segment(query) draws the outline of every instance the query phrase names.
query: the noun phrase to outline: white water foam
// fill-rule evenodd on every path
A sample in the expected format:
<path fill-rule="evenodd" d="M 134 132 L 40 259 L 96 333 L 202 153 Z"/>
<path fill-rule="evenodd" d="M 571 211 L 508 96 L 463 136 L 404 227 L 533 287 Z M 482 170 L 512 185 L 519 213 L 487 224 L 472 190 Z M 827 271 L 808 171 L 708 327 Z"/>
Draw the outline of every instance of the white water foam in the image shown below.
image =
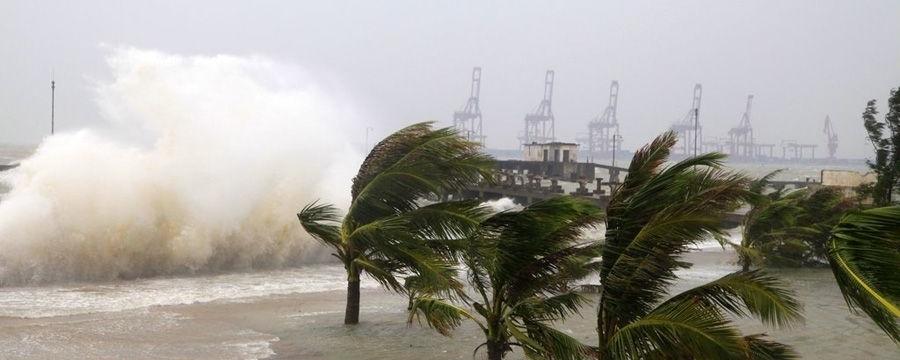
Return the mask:
<path fill-rule="evenodd" d="M 129 48 L 112 49 L 108 58 L 113 80 L 97 84 L 97 101 L 108 125 L 49 136 L 20 167 L 3 175 L 11 189 L 0 204 L 0 285 L 121 279 L 242 269 L 275 268 L 321 258 L 325 252 L 301 230 L 294 214 L 306 203 L 319 199 L 341 205 L 348 203 L 350 181 L 363 157 L 348 142 L 344 129 L 357 128 L 351 107 L 323 92 L 301 69 L 256 56 L 183 56 Z"/>
<path fill-rule="evenodd" d="M 105 312 L 113 312 L 157 306 L 202 303 L 216 301 L 249 301 L 257 297 L 340 290 L 346 289 L 346 273 L 341 265 L 315 265 L 282 270 L 171 278 L 158 278 L 97 284 L 77 284 L 0 288 L 0 316 L 27 318 L 35 318 Z M 378 283 L 368 278 L 363 278 L 361 288 L 378 288 Z"/>

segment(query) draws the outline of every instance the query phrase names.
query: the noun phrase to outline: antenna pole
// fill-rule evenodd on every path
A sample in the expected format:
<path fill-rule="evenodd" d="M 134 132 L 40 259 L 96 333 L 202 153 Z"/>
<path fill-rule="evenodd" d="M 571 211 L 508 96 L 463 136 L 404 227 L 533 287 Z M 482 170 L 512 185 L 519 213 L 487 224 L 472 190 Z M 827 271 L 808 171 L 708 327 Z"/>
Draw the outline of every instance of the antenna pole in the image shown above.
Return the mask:
<path fill-rule="evenodd" d="M 52 136 L 55 132 L 55 80 L 54 80 L 52 72 L 51 73 L 51 134 Z"/>
<path fill-rule="evenodd" d="M 695 120 L 694 125 L 694 148 L 693 154 L 695 158 L 697 156 L 699 131 L 699 109 L 695 107 L 694 112 L 694 116 Z"/>

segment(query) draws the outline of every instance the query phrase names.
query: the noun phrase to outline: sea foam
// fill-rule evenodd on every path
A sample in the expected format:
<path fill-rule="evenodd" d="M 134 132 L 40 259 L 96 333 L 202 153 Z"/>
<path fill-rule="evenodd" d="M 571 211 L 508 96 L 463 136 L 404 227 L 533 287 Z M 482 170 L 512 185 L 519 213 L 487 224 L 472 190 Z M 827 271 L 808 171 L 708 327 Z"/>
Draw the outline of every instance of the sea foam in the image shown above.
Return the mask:
<path fill-rule="evenodd" d="M 105 280 L 210 271 L 279 267 L 323 258 L 323 249 L 300 229 L 295 213 L 306 203 L 319 199 L 343 205 L 348 204 L 350 182 L 362 157 L 347 139 L 347 129 L 359 128 L 353 108 L 326 93 L 301 69 L 258 56 L 184 56 L 131 48 L 113 48 L 107 58 L 112 78 L 96 85 L 97 101 L 105 126 L 64 132 L 46 138 L 31 156 L 2 178 L 12 190 L 0 200 L 0 276 L 3 285 L 81 280 Z"/>

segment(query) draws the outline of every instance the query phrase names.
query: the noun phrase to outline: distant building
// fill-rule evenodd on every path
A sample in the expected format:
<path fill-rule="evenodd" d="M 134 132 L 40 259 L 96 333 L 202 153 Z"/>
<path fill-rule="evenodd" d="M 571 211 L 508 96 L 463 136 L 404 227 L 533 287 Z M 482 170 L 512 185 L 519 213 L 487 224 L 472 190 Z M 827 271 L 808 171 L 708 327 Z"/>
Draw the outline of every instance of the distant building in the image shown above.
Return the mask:
<path fill-rule="evenodd" d="M 529 144 L 524 144 L 524 161 L 532 161 L 564 163 L 577 163 L 578 144 L 574 143 L 555 142 L 543 143 L 538 143 L 534 142 Z"/>
<path fill-rule="evenodd" d="M 857 197 L 856 189 L 863 184 L 874 184 L 877 180 L 877 175 L 873 172 L 862 173 L 850 170 L 832 170 L 826 169 L 821 170 L 820 183 L 824 186 L 840 189 L 846 197 Z M 863 202 L 870 203 L 872 199 L 864 199 Z"/>
<path fill-rule="evenodd" d="M 821 171 L 821 184 L 825 186 L 847 188 L 855 188 L 863 184 L 874 183 L 877 181 L 877 174 L 870 172 L 864 174 L 856 171 L 848 170 L 833 170 L 825 169 Z"/>

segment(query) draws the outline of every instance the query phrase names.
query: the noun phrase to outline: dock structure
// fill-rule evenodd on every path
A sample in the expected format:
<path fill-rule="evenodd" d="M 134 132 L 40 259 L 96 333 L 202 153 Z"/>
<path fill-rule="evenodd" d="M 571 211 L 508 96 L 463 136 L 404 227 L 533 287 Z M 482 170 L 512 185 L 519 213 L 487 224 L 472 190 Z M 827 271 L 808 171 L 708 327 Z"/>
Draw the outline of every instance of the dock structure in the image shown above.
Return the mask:
<path fill-rule="evenodd" d="M 569 181 L 565 181 L 553 176 L 546 176 L 560 169 L 553 169 L 545 173 L 529 174 L 525 168 L 520 168 L 526 171 L 518 172 L 507 170 L 500 170 L 496 172 L 493 182 L 483 182 L 469 187 L 460 193 L 454 195 L 454 198 L 467 199 L 495 200 L 503 198 L 509 198 L 522 205 L 528 205 L 534 202 L 568 194 L 589 200 L 599 207 L 604 208 L 609 204 L 610 193 L 614 188 L 616 182 L 604 182 L 602 178 L 575 181 L 578 187 L 574 191 L 568 192 L 563 188 L 563 182 L 574 183 Z M 578 168 L 585 173 L 592 173 L 594 169 L 588 170 L 584 167 Z M 588 189 L 587 184 L 599 184 L 593 189 Z"/>
<path fill-rule="evenodd" d="M 628 170 L 624 168 L 589 162 L 578 162 L 578 143 L 552 142 L 540 143 L 534 142 L 523 146 L 523 160 L 495 160 L 493 179 L 471 186 L 458 194 L 453 194 L 453 198 L 493 200 L 504 198 L 510 198 L 521 205 L 527 205 L 537 201 L 566 194 L 586 198 L 601 207 L 606 207 L 609 201 L 609 195 L 620 181 L 620 175 Z M 587 188 L 590 183 L 594 189 Z"/>
<path fill-rule="evenodd" d="M 620 183 L 619 175 L 628 169 L 589 163 L 578 163 L 578 167 L 570 168 L 570 173 L 562 172 L 563 177 L 596 175 L 599 169 L 607 170 L 611 174 L 609 178 L 580 179 L 576 181 L 563 180 L 557 176 L 559 168 L 540 167 L 527 161 L 499 161 L 492 182 L 484 182 L 470 186 L 461 192 L 452 195 L 452 199 L 477 199 L 485 201 L 507 198 L 512 199 L 515 203 L 526 206 L 538 201 L 565 195 L 570 195 L 584 199 L 603 209 L 607 208 L 614 192 Z M 739 226 L 745 216 L 745 212 L 738 211 L 727 214 L 722 225 L 731 228 Z M 798 188 L 809 184 L 804 182 L 779 182 L 772 187 L 792 186 Z M 563 185 L 575 186 L 574 191 L 567 191 Z"/>

